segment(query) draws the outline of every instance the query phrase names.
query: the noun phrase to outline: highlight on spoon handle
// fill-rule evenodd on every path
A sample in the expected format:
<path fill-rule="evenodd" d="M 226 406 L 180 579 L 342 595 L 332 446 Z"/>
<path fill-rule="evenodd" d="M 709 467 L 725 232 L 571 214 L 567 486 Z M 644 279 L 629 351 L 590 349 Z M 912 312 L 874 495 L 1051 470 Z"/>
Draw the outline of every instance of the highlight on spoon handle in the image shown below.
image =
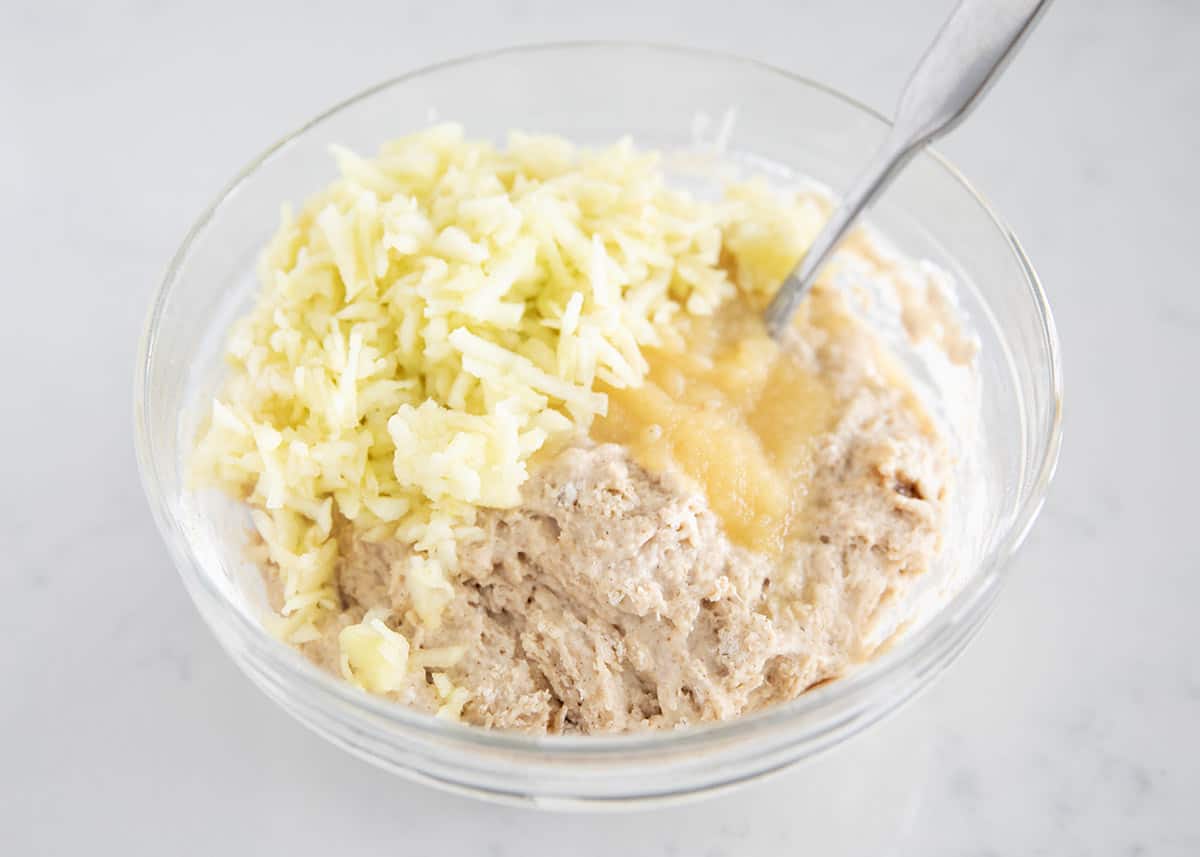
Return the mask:
<path fill-rule="evenodd" d="M 1041 15 L 1050 4 L 1050 0 L 962 0 L 952 12 L 914 70 L 899 100 L 894 125 L 897 132 L 915 144 L 927 142 L 954 127 L 978 102 L 1031 31 Z"/>
<path fill-rule="evenodd" d="M 897 139 L 894 132 L 875 155 L 868 167 L 860 176 L 814 240 L 798 266 L 788 275 L 771 302 L 765 314 L 765 322 L 770 335 L 776 339 L 786 329 L 799 303 L 811 287 L 818 274 L 859 215 L 882 191 L 890 181 L 911 158 L 917 149 L 904 146 L 905 141 Z"/>
<path fill-rule="evenodd" d="M 912 74 L 902 94 L 893 127 L 887 139 L 813 242 L 800 264 L 788 275 L 764 315 L 769 332 L 777 338 L 788 325 L 796 308 L 826 262 L 863 210 L 872 202 L 919 149 L 960 122 L 976 104 L 1048 6 L 1051 0 L 961 0 L 941 29 Z"/>

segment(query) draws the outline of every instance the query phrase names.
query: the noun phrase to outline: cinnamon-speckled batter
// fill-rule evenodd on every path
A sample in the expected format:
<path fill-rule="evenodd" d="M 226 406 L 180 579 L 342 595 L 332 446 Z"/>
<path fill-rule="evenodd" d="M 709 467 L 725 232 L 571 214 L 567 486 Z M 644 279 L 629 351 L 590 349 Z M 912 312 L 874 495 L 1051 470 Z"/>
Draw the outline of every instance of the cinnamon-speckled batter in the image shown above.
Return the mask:
<path fill-rule="evenodd" d="M 386 607 L 392 623 L 420 648 L 465 645 L 463 657 L 445 673 L 471 695 L 461 717 L 480 726 L 540 732 L 613 732 L 725 719 L 791 697 L 871 656 L 877 642 L 872 632 L 883 607 L 929 566 L 938 551 L 950 461 L 940 437 L 867 327 L 845 312 L 838 294 L 819 288 L 782 355 L 820 382 L 823 418 L 808 422 L 788 454 L 764 454 L 767 465 L 802 461 L 782 499 L 765 499 L 748 470 L 714 474 L 710 467 L 731 455 L 720 431 L 750 431 L 737 443 L 770 447 L 760 408 L 775 407 L 769 383 L 747 406 L 742 375 L 680 418 L 688 425 L 714 415 L 699 451 L 659 443 L 672 432 L 650 431 L 651 445 L 639 444 L 627 425 L 615 434 L 632 439 L 624 445 L 582 438 L 542 463 L 523 488 L 520 508 L 480 512 L 485 539 L 461 547 L 457 592 L 435 631 L 414 620 L 402 580 L 408 549 L 396 542 L 370 543 L 341 521 L 338 581 L 345 611 L 328 623 L 322 639 L 303 646 L 309 656 L 337 671 L 337 632 L 373 607 Z M 419 674 L 393 697 L 418 708 L 434 712 L 440 700 Z M 704 498 L 717 477 L 723 493 L 714 504 Z M 592 434 L 608 440 L 615 429 L 601 425 Z M 755 544 L 765 531 L 779 536 Z"/>

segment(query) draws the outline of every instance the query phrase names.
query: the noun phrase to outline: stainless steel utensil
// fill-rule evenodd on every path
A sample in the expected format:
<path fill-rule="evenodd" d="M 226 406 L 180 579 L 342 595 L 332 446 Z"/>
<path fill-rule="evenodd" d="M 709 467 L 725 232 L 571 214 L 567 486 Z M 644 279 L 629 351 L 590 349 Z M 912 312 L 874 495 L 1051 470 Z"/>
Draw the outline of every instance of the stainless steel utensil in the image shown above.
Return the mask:
<path fill-rule="evenodd" d="M 810 247 L 800 264 L 789 274 L 766 311 L 765 320 L 771 335 L 777 337 L 788 326 L 795 309 L 832 253 L 859 216 L 919 150 L 958 124 L 983 96 L 1051 0 L 962 0 L 951 14 L 914 71 L 902 95 L 890 134 Z"/>

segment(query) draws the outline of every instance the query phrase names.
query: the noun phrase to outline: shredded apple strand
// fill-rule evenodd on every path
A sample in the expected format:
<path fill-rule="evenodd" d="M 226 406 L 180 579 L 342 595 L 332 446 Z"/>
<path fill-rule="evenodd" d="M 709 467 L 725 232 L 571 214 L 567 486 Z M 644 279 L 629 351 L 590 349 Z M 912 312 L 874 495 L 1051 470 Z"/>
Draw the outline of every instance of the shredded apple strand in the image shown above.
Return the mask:
<path fill-rule="evenodd" d="M 229 373 L 194 452 L 194 484 L 215 484 L 246 499 L 284 595 L 276 632 L 295 645 L 319 638 L 318 624 L 337 608 L 335 514 L 377 539 L 398 538 L 413 549 L 403 577 L 417 620 L 434 629 L 453 594 L 458 544 L 478 536 L 474 515 L 479 507 L 505 508 L 517 504 L 530 458 L 547 443 L 585 430 L 609 405 L 601 387 L 624 390 L 641 387 L 649 369 L 642 348 L 660 346 L 678 316 L 708 316 L 735 291 L 721 256 L 728 250 L 743 288 L 766 293 L 796 263 L 824 216 L 812 199 L 779 197 L 760 182 L 732 187 L 720 203 L 703 202 L 666 186 L 657 154 L 637 152 L 627 139 L 603 151 L 578 150 L 559 138 L 512 134 L 505 149 L 465 139 L 458 125 L 441 125 L 384 145 L 373 160 L 334 148 L 341 177 L 293 214 L 285 207 L 277 232 L 260 259 L 261 288 L 255 308 L 236 324 L 228 344 Z M 343 674 L 367 690 L 386 694 L 410 669 L 426 669 L 426 660 L 380 616 L 372 615 L 339 635 Z M 464 697 L 438 672 L 444 716 L 456 716 Z"/>

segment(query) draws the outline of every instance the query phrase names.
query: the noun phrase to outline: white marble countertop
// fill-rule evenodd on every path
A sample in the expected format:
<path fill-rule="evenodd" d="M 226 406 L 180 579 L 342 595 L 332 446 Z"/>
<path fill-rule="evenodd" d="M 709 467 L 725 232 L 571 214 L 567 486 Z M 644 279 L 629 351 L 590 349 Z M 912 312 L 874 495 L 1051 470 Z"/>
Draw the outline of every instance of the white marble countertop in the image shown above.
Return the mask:
<path fill-rule="evenodd" d="M 1200 625 L 1195 372 L 1200 363 L 1200 291 L 1185 252 L 1199 246 L 1200 5 L 1186 1 L 1058 3 L 984 107 L 942 147 L 991 199 L 1024 241 L 1051 295 L 1065 348 L 1067 436 L 1057 483 L 992 619 L 958 664 L 919 700 L 826 760 L 834 789 L 809 790 L 811 773 L 789 773 L 706 803 L 619 817 L 541 816 L 444 795 L 382 774 L 309 734 L 251 686 L 220 650 L 187 599 L 151 521 L 134 469 L 130 394 L 133 352 L 148 298 L 191 220 L 247 157 L 318 110 L 375 81 L 443 58 L 503 44 L 570 38 L 635 38 L 728 49 L 823 79 L 885 110 L 952 0 L 893 2 L 510 2 L 336 3 L 258 2 L 57 4 L 18 0 L 0 5 L 0 244 L 4 249 L 3 419 L 4 579 L 12 605 L 0 623 L 0 852 L 7 854 L 167 854 L 728 855 L 763 853 L 965 855 L 1200 854 Z"/>

